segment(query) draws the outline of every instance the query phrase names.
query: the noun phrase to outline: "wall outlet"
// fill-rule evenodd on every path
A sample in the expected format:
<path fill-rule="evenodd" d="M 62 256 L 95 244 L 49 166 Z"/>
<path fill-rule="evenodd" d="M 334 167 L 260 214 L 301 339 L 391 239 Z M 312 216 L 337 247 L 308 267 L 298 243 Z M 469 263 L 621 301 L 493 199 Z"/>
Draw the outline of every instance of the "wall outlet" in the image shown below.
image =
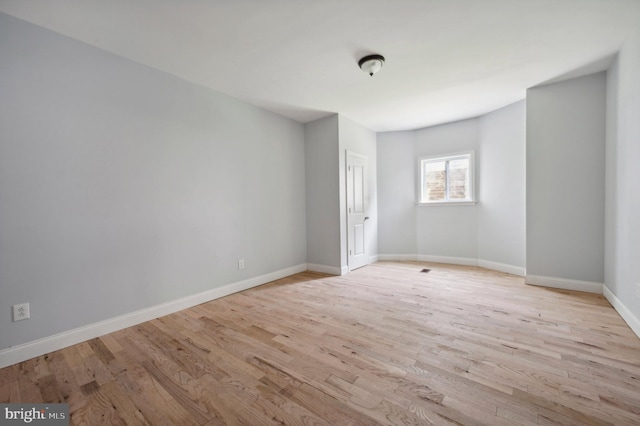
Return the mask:
<path fill-rule="evenodd" d="M 30 317 L 30 308 L 29 303 L 25 303 L 21 304 L 13 305 L 13 320 L 14 322 L 22 320 L 29 319 Z"/>
<path fill-rule="evenodd" d="M 640 282 L 636 283 L 636 296 L 639 300 L 640 298 Z"/>
<path fill-rule="evenodd" d="M 245 268 L 245 264 L 244 259 L 240 259 L 239 261 L 238 259 L 238 269 L 241 270 Z"/>

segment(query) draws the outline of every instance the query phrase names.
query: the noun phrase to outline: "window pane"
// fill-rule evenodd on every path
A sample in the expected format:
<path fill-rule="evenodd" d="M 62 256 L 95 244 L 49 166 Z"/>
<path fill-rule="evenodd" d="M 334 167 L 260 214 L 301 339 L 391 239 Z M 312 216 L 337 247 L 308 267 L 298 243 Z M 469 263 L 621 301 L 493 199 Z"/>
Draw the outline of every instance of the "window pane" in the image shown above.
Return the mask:
<path fill-rule="evenodd" d="M 474 201 L 474 166 L 473 161 L 474 155 L 472 151 L 461 153 L 456 153 L 437 157 L 419 158 L 419 165 L 421 172 L 420 174 L 419 203 L 465 203 Z"/>
<path fill-rule="evenodd" d="M 434 161 L 432 162 L 426 162 L 425 165 L 425 171 L 430 172 L 446 171 L 445 170 L 446 165 L 446 161 Z"/>
<path fill-rule="evenodd" d="M 435 162 L 429 162 L 425 163 L 424 172 L 424 176 L 425 180 L 424 185 L 424 201 L 435 201 L 446 200 L 446 161 L 437 161 Z"/>
<path fill-rule="evenodd" d="M 449 161 L 449 200 L 460 200 L 469 199 L 469 161 L 468 157 L 463 159 L 458 159 Z"/>

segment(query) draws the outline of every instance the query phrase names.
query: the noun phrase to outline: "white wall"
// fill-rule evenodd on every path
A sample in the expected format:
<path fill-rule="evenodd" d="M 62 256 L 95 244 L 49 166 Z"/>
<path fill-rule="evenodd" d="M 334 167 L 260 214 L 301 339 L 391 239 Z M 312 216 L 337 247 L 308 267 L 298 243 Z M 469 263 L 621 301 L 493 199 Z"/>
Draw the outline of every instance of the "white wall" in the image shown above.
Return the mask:
<path fill-rule="evenodd" d="M 481 201 L 478 205 L 478 258 L 486 262 L 494 262 L 517 267 L 522 275 L 526 264 L 525 248 L 526 210 L 525 184 L 526 172 L 526 102 L 523 100 L 481 117 L 479 150 L 476 160 L 481 166 L 478 176 L 478 196 Z"/>
<path fill-rule="evenodd" d="M 365 238 L 366 252 L 372 262 L 376 262 L 378 251 L 378 239 L 377 166 L 377 156 L 376 133 L 343 116 L 339 116 L 339 169 L 340 207 L 341 267 L 343 271 L 348 270 L 347 218 L 346 208 L 346 150 L 363 155 L 367 158 L 366 168 L 367 178 L 365 185 L 367 198 L 365 202 L 366 214 L 369 218 L 365 223 Z"/>
<path fill-rule="evenodd" d="M 606 197 L 605 284 L 605 295 L 640 337 L 640 169 L 640 79 L 640 28 L 638 28 L 623 46 L 616 60 L 607 73 L 607 125 L 606 148 Z"/>
<path fill-rule="evenodd" d="M 0 350 L 98 321 L 254 277 L 306 263 L 305 184 L 304 130 L 303 125 L 0 13 L 0 258 Z M 32 319 L 15 323 L 11 321 L 11 305 L 30 301 Z M 237 260 L 244 257 L 247 269 L 238 271 Z"/>
<path fill-rule="evenodd" d="M 340 248 L 341 241 L 340 228 L 340 188 L 339 176 L 340 170 L 338 162 L 339 153 L 338 132 L 338 115 L 334 115 L 304 124 L 305 144 L 307 231 L 307 259 L 311 269 L 329 273 L 340 274 L 341 261 Z"/>
<path fill-rule="evenodd" d="M 384 259 L 406 259 L 439 260 L 448 262 L 474 264 L 523 275 L 525 266 L 525 153 L 525 102 L 521 101 L 478 118 L 412 131 L 379 133 L 378 138 L 379 238 L 380 257 Z M 422 156 L 452 153 L 470 150 L 476 151 L 476 186 L 479 201 L 478 205 L 417 206 L 417 159 Z"/>
<path fill-rule="evenodd" d="M 535 283 L 529 276 L 578 281 L 588 283 L 602 283 L 604 279 L 604 212 L 605 130 L 605 73 L 600 73 L 529 89 L 527 95 L 527 205 L 526 209 L 527 225 L 526 241 L 527 265 L 527 282 Z"/>

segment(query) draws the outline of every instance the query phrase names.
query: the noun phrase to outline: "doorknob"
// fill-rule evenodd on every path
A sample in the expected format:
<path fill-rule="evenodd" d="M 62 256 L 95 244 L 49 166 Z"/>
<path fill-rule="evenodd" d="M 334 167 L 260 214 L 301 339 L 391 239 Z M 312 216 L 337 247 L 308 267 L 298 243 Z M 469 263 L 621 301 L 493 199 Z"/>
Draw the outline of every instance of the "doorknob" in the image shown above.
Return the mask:
<path fill-rule="evenodd" d="M 364 216 L 364 221 L 368 220 L 369 218 L 367 215 L 365 218 Z"/>

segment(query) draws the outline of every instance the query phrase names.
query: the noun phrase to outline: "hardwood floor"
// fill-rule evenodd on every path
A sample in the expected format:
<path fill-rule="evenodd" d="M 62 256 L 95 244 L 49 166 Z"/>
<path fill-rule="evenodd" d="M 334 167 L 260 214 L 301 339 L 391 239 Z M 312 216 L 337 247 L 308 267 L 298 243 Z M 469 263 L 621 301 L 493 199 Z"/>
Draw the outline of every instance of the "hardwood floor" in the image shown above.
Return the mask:
<path fill-rule="evenodd" d="M 640 425 L 640 341 L 601 295 L 525 286 L 522 278 L 478 268 L 436 264 L 379 262 L 338 278 L 306 272 L 92 340 L 0 370 L 0 402 L 69 402 L 72 424 L 185 425 L 327 424 L 332 425 L 417 424 L 510 425 L 554 424 Z"/>

